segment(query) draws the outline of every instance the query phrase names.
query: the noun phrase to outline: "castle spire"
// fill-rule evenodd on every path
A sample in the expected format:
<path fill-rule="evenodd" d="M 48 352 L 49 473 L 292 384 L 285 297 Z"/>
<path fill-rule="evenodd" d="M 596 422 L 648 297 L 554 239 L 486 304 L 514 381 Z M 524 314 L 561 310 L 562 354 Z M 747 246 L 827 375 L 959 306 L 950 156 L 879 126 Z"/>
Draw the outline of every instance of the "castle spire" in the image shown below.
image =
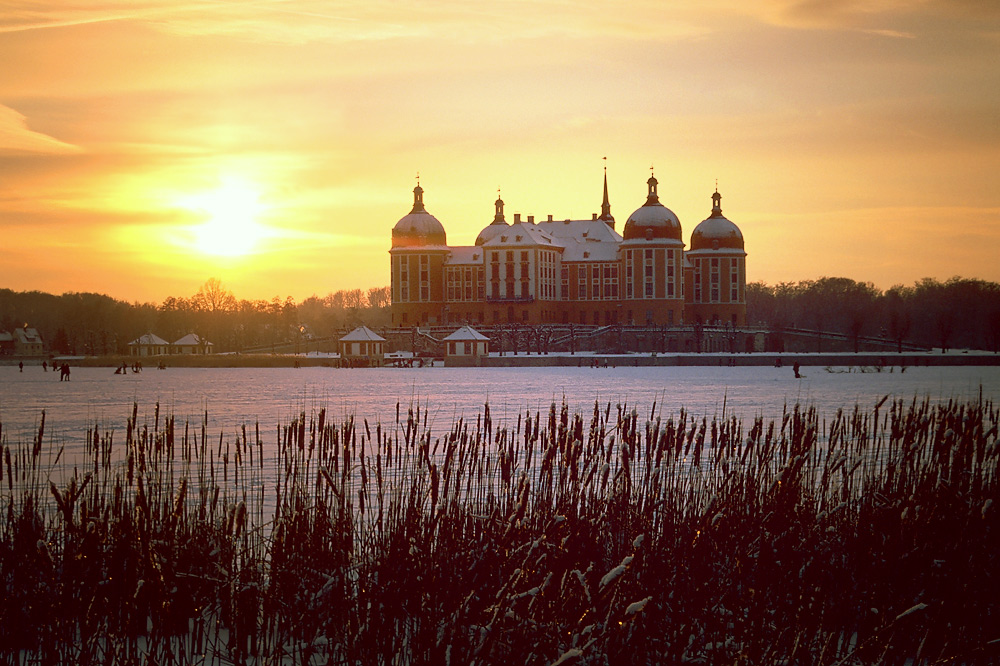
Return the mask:
<path fill-rule="evenodd" d="M 603 199 L 601 209 L 601 216 L 598 218 L 608 224 L 614 230 L 615 220 L 611 213 L 608 191 L 607 176 L 606 157 L 604 157 L 605 164 L 604 169 Z"/>

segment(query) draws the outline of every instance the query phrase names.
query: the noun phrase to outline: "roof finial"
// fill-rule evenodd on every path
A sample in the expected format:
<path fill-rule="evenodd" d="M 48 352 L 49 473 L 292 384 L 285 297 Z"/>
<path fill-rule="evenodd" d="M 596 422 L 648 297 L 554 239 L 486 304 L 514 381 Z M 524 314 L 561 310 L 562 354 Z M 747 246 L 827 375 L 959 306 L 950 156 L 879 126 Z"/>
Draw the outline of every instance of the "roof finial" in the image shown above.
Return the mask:
<path fill-rule="evenodd" d="M 414 189 L 414 204 L 411 213 L 426 212 L 423 202 L 423 190 L 419 183 L 419 172 L 417 172 L 417 184 Z"/>
<path fill-rule="evenodd" d="M 648 194 L 646 203 L 644 205 L 648 206 L 653 205 L 658 205 L 659 203 L 657 191 L 657 186 L 658 182 L 653 174 L 654 168 L 651 164 L 650 170 L 651 172 L 651 178 L 647 181 L 648 187 Z"/>
<path fill-rule="evenodd" d="M 492 224 L 502 224 L 506 225 L 506 223 L 503 212 L 504 204 L 500 195 L 501 191 L 499 186 L 497 190 L 498 194 L 498 197 L 495 203 L 495 216 Z"/>

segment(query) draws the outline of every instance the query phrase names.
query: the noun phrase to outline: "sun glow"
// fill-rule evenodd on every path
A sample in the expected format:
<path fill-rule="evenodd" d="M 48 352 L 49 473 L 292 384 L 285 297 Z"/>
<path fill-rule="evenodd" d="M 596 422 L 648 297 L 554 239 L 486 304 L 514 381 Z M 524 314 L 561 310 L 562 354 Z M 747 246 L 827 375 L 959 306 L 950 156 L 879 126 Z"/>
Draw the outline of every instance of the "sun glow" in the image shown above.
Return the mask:
<path fill-rule="evenodd" d="M 202 253 L 219 256 L 236 257 L 254 253 L 263 241 L 274 234 L 269 228 L 259 223 L 258 219 L 265 211 L 265 206 L 260 202 L 258 190 L 252 183 L 234 178 L 223 179 L 220 188 L 184 199 L 183 205 L 206 219 L 191 228 L 193 247 Z"/>

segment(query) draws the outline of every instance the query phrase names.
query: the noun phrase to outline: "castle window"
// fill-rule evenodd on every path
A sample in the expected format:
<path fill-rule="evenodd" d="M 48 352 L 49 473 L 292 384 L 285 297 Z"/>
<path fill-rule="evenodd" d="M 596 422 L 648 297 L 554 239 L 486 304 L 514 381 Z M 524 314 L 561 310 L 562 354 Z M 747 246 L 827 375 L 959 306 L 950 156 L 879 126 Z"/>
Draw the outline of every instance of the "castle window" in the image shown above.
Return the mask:
<path fill-rule="evenodd" d="M 644 292 L 645 298 L 653 298 L 654 294 L 654 264 L 653 251 L 648 249 L 644 251 L 644 269 L 643 269 L 645 288 Z"/>
<path fill-rule="evenodd" d="M 403 302 L 409 301 L 409 294 L 408 257 L 400 257 L 400 277 L 399 281 L 400 293 L 400 300 Z"/>
<path fill-rule="evenodd" d="M 675 295 L 675 252 L 671 250 L 667 250 L 667 279 L 666 283 L 667 291 L 667 297 L 672 299 Z"/>
<path fill-rule="evenodd" d="M 730 260 L 730 302 L 736 303 L 739 302 L 739 272 L 738 261 L 735 257 Z"/>
<path fill-rule="evenodd" d="M 633 266 L 633 253 L 629 250 L 626 254 L 626 269 L 625 276 L 626 298 L 630 299 L 634 298 Z"/>
<path fill-rule="evenodd" d="M 420 273 L 420 300 L 425 301 L 430 300 L 429 293 L 429 259 L 427 255 L 420 255 L 419 259 Z"/>
<path fill-rule="evenodd" d="M 710 302 L 717 303 L 720 301 L 720 282 L 719 263 L 718 258 L 712 258 L 710 268 Z"/>

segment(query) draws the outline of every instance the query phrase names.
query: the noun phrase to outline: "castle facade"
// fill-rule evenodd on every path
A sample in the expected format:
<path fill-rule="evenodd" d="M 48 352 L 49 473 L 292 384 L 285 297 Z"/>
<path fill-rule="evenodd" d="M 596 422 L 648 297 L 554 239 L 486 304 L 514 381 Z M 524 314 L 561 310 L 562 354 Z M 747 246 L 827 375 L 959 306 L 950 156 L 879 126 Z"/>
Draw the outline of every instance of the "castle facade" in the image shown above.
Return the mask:
<path fill-rule="evenodd" d="M 424 190 L 416 184 L 412 209 L 394 225 L 390 252 L 392 326 L 455 325 L 490 326 L 504 324 L 542 325 L 552 324 L 676 326 L 700 324 L 746 326 L 746 255 L 742 231 L 722 214 L 719 191 L 713 192 L 711 215 L 695 227 L 686 250 L 678 216 L 659 201 L 656 176 L 649 177 L 646 201 L 630 215 L 619 234 L 609 204 L 606 172 L 601 213 L 584 220 L 537 220 L 516 214 L 511 224 L 505 218 L 503 200 L 496 200 L 494 218 L 469 246 L 448 246 L 445 228 L 424 206 Z"/>

